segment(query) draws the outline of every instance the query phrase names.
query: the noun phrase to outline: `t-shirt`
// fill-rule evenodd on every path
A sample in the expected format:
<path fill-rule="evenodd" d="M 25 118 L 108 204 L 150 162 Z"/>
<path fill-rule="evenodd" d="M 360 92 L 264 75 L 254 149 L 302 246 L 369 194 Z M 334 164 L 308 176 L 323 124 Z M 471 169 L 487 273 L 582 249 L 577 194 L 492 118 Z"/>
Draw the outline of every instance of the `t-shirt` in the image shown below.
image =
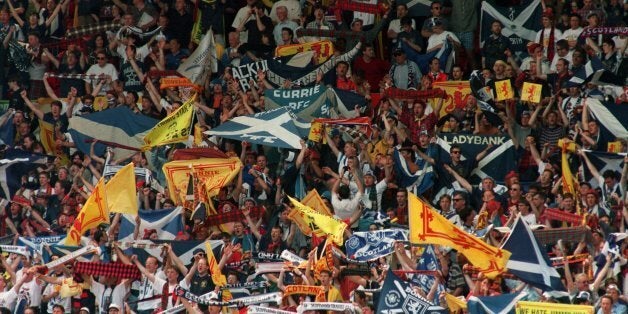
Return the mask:
<path fill-rule="evenodd" d="M 13 313 L 13 307 L 15 306 L 15 302 L 17 299 L 17 295 L 14 288 L 13 288 L 6 292 L 0 292 L 0 308 L 6 308 L 12 311 Z"/>
<path fill-rule="evenodd" d="M 121 67 L 123 86 L 124 91 L 129 92 L 139 92 L 143 91 L 144 87 L 137 74 L 133 68 L 130 62 L 124 62 Z M 144 71 L 144 65 L 141 61 L 136 61 L 138 67 L 139 67 L 140 71 Z"/>
<path fill-rule="evenodd" d="M 63 298 L 59 295 L 58 295 L 48 300 L 47 306 L 47 313 L 53 313 L 53 307 L 58 304 L 62 305 L 65 309 L 65 313 L 71 313 L 71 298 Z M 58 285 L 48 284 L 44 290 L 43 295 L 49 295 L 53 293 L 56 289 L 60 289 Z M 62 279 L 64 277 L 58 277 Z"/>
<path fill-rule="evenodd" d="M 90 290 L 96 297 L 96 303 L 100 310 L 97 309 L 96 313 L 104 314 L 108 314 L 107 307 L 112 303 L 120 305 L 124 304 L 124 298 L 129 290 L 128 286 L 124 284 L 120 284 L 116 286 L 112 289 L 111 287 L 107 287 L 99 282 L 93 281 Z"/>
<path fill-rule="evenodd" d="M 153 283 L 153 287 L 156 294 L 161 295 L 163 292 L 163 288 L 167 281 L 163 279 L 156 277 L 154 282 Z M 176 283 L 172 285 L 168 284 L 168 301 L 166 309 L 173 307 L 175 302 L 176 302 L 176 299 L 173 300 L 173 293 L 177 285 Z M 160 308 L 161 306 L 161 300 L 160 302 Z"/>
<path fill-rule="evenodd" d="M 215 285 L 209 274 L 202 276 L 198 275 L 200 274 L 195 274 L 191 281 L 190 286 L 190 292 L 198 296 L 203 295 L 215 289 Z"/>

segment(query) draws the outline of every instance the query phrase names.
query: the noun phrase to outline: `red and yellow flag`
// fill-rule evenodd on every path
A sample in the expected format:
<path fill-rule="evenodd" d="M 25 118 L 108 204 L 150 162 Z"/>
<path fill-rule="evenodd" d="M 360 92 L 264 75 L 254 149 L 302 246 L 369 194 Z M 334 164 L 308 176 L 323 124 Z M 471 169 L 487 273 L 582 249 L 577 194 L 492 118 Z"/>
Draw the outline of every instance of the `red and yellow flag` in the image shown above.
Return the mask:
<path fill-rule="evenodd" d="M 496 81 L 495 84 L 496 99 L 497 101 L 501 101 L 511 99 L 515 98 L 514 97 L 514 93 L 510 80 L 507 79 L 505 80 Z"/>
<path fill-rule="evenodd" d="M 472 94 L 469 81 L 444 81 L 440 82 L 434 82 L 431 87 L 435 89 L 440 89 L 444 91 L 446 95 L 441 108 L 440 117 L 442 117 L 448 114 L 453 112 L 457 108 L 464 109 L 467 103 L 468 99 Z M 431 105 L 435 107 L 435 102 L 432 102 Z"/>
<path fill-rule="evenodd" d="M 301 201 L 302 204 L 312 208 L 320 213 L 331 217 L 332 216 L 331 212 L 322 199 L 318 193 L 316 189 L 312 189 Z"/>
<path fill-rule="evenodd" d="M 205 249 L 207 257 L 209 273 L 211 274 L 212 280 L 216 286 L 222 286 L 226 285 L 226 277 L 222 273 L 219 267 L 219 264 L 215 257 L 213 253 L 212 247 L 208 241 L 205 241 Z"/>
<path fill-rule="evenodd" d="M 521 99 L 522 101 L 526 101 L 534 103 L 540 103 L 541 99 L 542 85 L 528 82 L 524 82 L 523 85 L 521 95 Z"/>
<path fill-rule="evenodd" d="M 475 266 L 489 278 L 493 278 L 506 270 L 506 264 L 511 254 L 510 252 L 490 245 L 478 238 L 469 234 L 449 221 L 413 194 L 409 194 L 409 200 L 410 242 L 420 244 L 437 244 L 452 247 L 462 254 Z"/>
<path fill-rule="evenodd" d="M 110 224 L 109 212 L 105 195 L 105 187 L 104 180 L 102 177 L 94 188 L 89 198 L 77 216 L 66 238 L 65 245 L 74 246 L 78 246 L 80 243 L 81 237 L 85 232 L 98 226 L 103 223 Z"/>
<path fill-rule="evenodd" d="M 294 206 L 294 208 L 291 212 L 291 214 L 297 213 L 300 215 L 299 219 L 303 219 L 302 223 L 309 227 L 315 235 L 321 236 L 326 235 L 335 243 L 339 245 L 343 245 L 343 238 L 344 232 L 347 227 L 347 224 L 330 216 L 323 214 L 301 203 L 294 198 L 288 197 Z M 298 222 L 297 226 L 301 226 Z"/>

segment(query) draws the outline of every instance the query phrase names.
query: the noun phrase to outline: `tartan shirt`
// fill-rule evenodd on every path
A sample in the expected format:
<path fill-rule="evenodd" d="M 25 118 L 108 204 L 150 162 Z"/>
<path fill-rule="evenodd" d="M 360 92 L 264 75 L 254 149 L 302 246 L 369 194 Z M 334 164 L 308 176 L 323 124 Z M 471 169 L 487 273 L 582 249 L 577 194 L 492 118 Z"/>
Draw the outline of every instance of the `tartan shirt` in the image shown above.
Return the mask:
<path fill-rule="evenodd" d="M 401 115 L 400 120 L 404 125 L 406 125 L 410 132 L 410 137 L 413 143 L 419 143 L 419 138 L 422 131 L 426 131 L 430 136 L 434 136 L 434 128 L 438 120 L 436 116 L 433 112 L 418 119 L 414 114 L 410 108 L 404 107 Z"/>

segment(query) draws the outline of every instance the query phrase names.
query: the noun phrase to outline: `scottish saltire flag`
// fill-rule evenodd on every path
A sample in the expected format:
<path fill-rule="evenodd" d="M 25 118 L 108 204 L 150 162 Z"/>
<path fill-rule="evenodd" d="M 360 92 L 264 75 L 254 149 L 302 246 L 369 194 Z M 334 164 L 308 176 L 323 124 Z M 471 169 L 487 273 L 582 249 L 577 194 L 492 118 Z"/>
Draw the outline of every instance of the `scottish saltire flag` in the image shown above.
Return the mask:
<path fill-rule="evenodd" d="M 433 305 L 427 300 L 417 294 L 408 283 L 404 281 L 396 275 L 389 269 L 382 287 L 383 294 L 380 297 L 377 307 L 377 313 L 382 314 L 407 314 L 440 313 L 449 313 L 441 307 Z"/>
<path fill-rule="evenodd" d="M 560 276 L 550 261 L 548 256 L 533 234 L 527 223 L 519 215 L 509 237 L 501 248 L 511 252 L 512 254 L 506 266 L 509 272 L 525 282 L 544 291 L 561 291 L 565 290 Z"/>
<path fill-rule="evenodd" d="M 583 84 L 588 80 L 594 75 L 599 72 L 604 72 L 604 67 L 602 63 L 599 58 L 595 57 L 591 57 L 589 61 L 584 66 L 577 70 L 569 80 L 569 83 L 579 86 Z"/>
<path fill-rule="evenodd" d="M 430 16 L 431 14 L 430 8 L 432 1 L 428 0 L 399 0 L 395 3 L 400 4 L 406 4 L 408 11 L 408 16 L 411 17 Z"/>
<path fill-rule="evenodd" d="M 354 232 L 350 238 L 345 243 L 348 257 L 360 261 L 368 261 L 376 259 L 380 257 L 386 256 L 394 252 L 394 246 L 396 241 L 408 241 L 407 230 L 393 229 L 388 230 L 383 230 L 364 232 Z"/>
<path fill-rule="evenodd" d="M 143 237 L 143 231 L 152 229 L 156 230 L 158 238 L 165 240 L 172 240 L 177 236 L 178 232 L 183 231 L 183 219 L 181 214 L 183 209 L 181 206 L 174 209 L 154 210 L 140 210 L 139 215 L 141 220 L 139 229 L 140 231 L 139 238 Z M 120 231 L 118 237 L 118 241 L 133 241 L 133 234 L 135 227 L 135 215 L 125 214 L 121 216 L 120 227 Z"/>
<path fill-rule="evenodd" d="M 289 108 L 291 112 L 305 121 L 309 122 L 316 118 L 327 118 L 331 117 L 331 105 L 329 97 L 329 88 L 319 84 L 313 86 L 299 89 L 267 89 L 264 94 L 264 103 L 266 109 L 273 109 L 283 107 Z"/>
<path fill-rule="evenodd" d="M 494 98 L 491 88 L 486 86 L 485 81 L 482 74 L 480 70 L 474 70 L 470 75 L 469 83 L 473 94 L 477 99 L 486 102 L 493 100 Z"/>
<path fill-rule="evenodd" d="M 429 62 L 435 57 L 439 59 L 440 63 L 440 69 L 447 72 L 446 66 L 448 58 L 452 52 L 452 46 L 449 41 L 445 40 L 441 49 L 424 54 L 420 54 L 404 42 L 401 42 L 401 47 L 407 55 L 408 60 L 414 61 L 419 67 L 419 68 L 423 74 L 429 73 Z"/>
<path fill-rule="evenodd" d="M 147 243 L 164 244 L 171 244 L 170 246 L 175 254 L 186 265 L 193 261 L 193 252 L 198 249 L 205 250 L 205 242 L 192 240 L 193 241 L 163 240 L 157 240 L 153 241 L 146 241 Z M 132 253 L 137 255 L 140 261 L 145 261 L 148 256 L 153 256 L 161 262 L 163 258 L 161 248 L 148 248 L 144 249 L 134 248 Z M 214 249 L 222 244 L 222 240 L 210 240 L 211 247 Z"/>
<path fill-rule="evenodd" d="M 28 152 L 16 149 L 7 149 L 4 153 L 4 158 L 0 160 L 0 196 L 10 200 L 13 195 L 22 187 L 21 176 L 37 169 L 38 167 L 45 166 L 47 161 L 48 156 Z"/>
<path fill-rule="evenodd" d="M 503 122 L 499 116 L 497 114 L 495 108 L 488 103 L 482 100 L 478 99 L 477 101 L 478 105 L 483 113 L 491 124 L 497 126 L 503 124 Z"/>
<path fill-rule="evenodd" d="M 467 303 L 468 314 L 500 314 L 515 313 L 515 307 L 518 301 L 526 296 L 525 291 L 518 294 L 504 294 L 496 296 L 484 297 L 478 297 L 474 296 L 470 297 Z"/>
<path fill-rule="evenodd" d="M 395 147 L 393 154 L 394 166 L 395 173 L 398 180 L 398 184 L 400 188 L 408 188 L 412 189 L 414 194 L 419 195 L 423 193 L 433 186 L 434 182 L 434 171 L 432 165 L 425 161 L 417 157 L 415 162 L 420 169 L 413 173 L 408 163 L 401 155 L 398 147 Z"/>
<path fill-rule="evenodd" d="M 535 41 L 537 32 L 541 29 L 542 11 L 541 0 L 535 0 L 530 3 L 524 3 L 518 6 L 507 7 L 497 6 L 493 6 L 485 1 L 482 2 L 481 11 L 480 34 L 480 41 L 482 46 L 491 33 L 491 24 L 496 20 L 500 21 L 503 25 L 502 34 L 510 39 L 511 47 L 515 53 L 527 53 L 526 45 L 530 41 Z"/>
<path fill-rule="evenodd" d="M 585 150 L 586 155 L 598 171 L 599 174 L 601 175 L 608 170 L 616 172 L 619 177 L 623 168 L 623 161 L 625 154 L 619 154 Z M 588 167 L 584 167 L 584 176 L 587 181 L 592 184 L 593 188 L 599 187 L 599 183 L 596 178 L 594 178 L 588 169 Z M 606 197 L 603 194 L 602 197 Z"/>
<path fill-rule="evenodd" d="M 612 141 L 616 138 L 628 138 L 628 107 L 624 104 L 619 105 L 612 103 L 601 102 L 600 100 L 589 97 L 584 100 L 588 106 L 589 112 L 593 118 L 599 122 L 600 129 L 602 130 L 602 136 L 605 136 L 608 141 Z"/>
<path fill-rule="evenodd" d="M 33 255 L 36 253 L 43 257 L 45 264 L 51 260 L 45 258 L 50 257 L 48 251 L 43 249 L 42 245 L 45 243 L 50 246 L 55 245 L 64 239 L 66 235 L 64 234 L 62 235 L 49 236 L 39 237 L 19 237 L 17 244 L 20 245 L 26 246 Z"/>
<path fill-rule="evenodd" d="M 338 118 L 341 117 L 349 118 L 358 116 L 355 112 L 355 106 L 359 107 L 360 112 L 364 113 L 365 109 L 370 105 L 370 101 L 369 101 L 361 95 L 352 91 L 343 90 L 336 88 L 331 88 L 331 93 L 334 97 L 330 97 L 330 101 L 332 104 L 332 117 Z"/>
<path fill-rule="evenodd" d="M 121 159 L 129 157 L 139 150 L 144 143 L 143 138 L 159 121 L 141 114 L 137 114 L 132 111 L 127 106 L 122 106 L 82 116 L 73 116 L 69 121 L 69 131 L 75 144 L 77 149 L 86 154 L 90 153 L 90 141 L 94 139 L 101 141 L 95 145 L 94 149 L 95 155 L 104 155 L 107 146 L 114 146 L 113 150 L 117 159 Z"/>
<path fill-rule="evenodd" d="M 628 236 L 628 233 L 611 233 L 606 237 L 606 241 L 599 255 L 595 259 L 596 263 L 598 267 L 598 272 L 603 268 L 606 262 L 606 257 L 610 255 L 613 260 L 613 264 L 611 269 L 613 276 L 617 276 L 621 271 L 621 266 L 620 259 L 622 255 L 621 247 L 623 243 Z"/>
<path fill-rule="evenodd" d="M 292 114 L 289 109 L 282 107 L 279 108 L 250 115 L 236 117 L 226 122 L 215 128 L 205 132 L 205 134 L 242 141 L 246 141 L 250 143 L 274 147 L 293 149 L 301 149 L 300 139 L 308 136 L 310 124 L 302 121 Z"/>
<path fill-rule="evenodd" d="M 436 271 L 441 270 L 441 266 L 439 261 L 435 254 L 433 245 L 427 245 L 417 264 L 417 270 L 421 270 Z M 416 283 L 425 291 L 429 291 L 434 283 L 436 277 L 422 274 L 415 274 L 412 281 Z M 446 291 L 444 285 L 439 283 L 438 287 L 433 300 L 429 300 L 435 304 L 439 304 L 439 296 L 442 291 Z"/>
<path fill-rule="evenodd" d="M 483 159 L 478 162 L 477 166 L 472 172 L 470 177 L 466 178 L 470 183 L 475 184 L 479 183 L 481 179 L 489 176 L 499 181 L 503 179 L 508 172 L 516 169 L 516 158 L 514 145 L 512 140 L 506 136 L 487 136 L 463 134 L 454 134 L 442 134 L 438 137 L 437 142 L 440 156 L 436 159 L 446 163 L 451 161 L 449 152 L 452 144 L 458 144 L 461 148 L 462 154 L 461 158 L 464 160 L 475 157 L 490 144 L 494 145 L 489 152 Z"/>
<path fill-rule="evenodd" d="M 3 115 L 7 115 L 6 122 L 5 120 L 4 124 L 0 125 L 0 139 L 1 143 L 0 144 L 4 144 L 10 147 L 12 147 L 14 143 L 15 133 L 15 129 L 13 124 L 12 121 L 14 114 L 7 111 L 6 111 L 1 114 Z"/>

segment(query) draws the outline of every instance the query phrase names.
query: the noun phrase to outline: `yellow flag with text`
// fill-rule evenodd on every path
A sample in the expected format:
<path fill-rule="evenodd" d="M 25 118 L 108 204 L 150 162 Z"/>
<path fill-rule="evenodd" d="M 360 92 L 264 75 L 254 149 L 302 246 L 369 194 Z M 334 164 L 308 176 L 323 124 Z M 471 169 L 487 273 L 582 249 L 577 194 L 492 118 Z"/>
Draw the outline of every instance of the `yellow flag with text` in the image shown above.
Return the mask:
<path fill-rule="evenodd" d="M 521 99 L 522 101 L 526 101 L 534 103 L 540 103 L 541 99 L 542 85 L 528 82 L 524 82 L 523 85 L 521 93 Z"/>
<path fill-rule="evenodd" d="M 514 98 L 514 92 L 510 80 L 506 79 L 506 80 L 495 81 L 495 86 L 496 100 L 499 101 L 506 100 Z"/>
<path fill-rule="evenodd" d="M 193 104 L 196 98 L 196 95 L 194 95 L 175 111 L 161 121 L 147 133 L 144 139 L 145 144 L 142 148 L 143 150 L 147 150 L 153 147 L 160 146 L 173 143 L 177 143 L 187 141 L 190 134 L 191 124 L 194 112 L 194 106 Z"/>
<path fill-rule="evenodd" d="M 567 314 L 593 314 L 594 310 L 593 306 L 587 305 L 576 305 L 556 303 L 536 302 L 522 301 L 518 301 L 516 305 L 516 314 L 541 313 L 545 313 L 550 314 L 554 313 Z"/>
<path fill-rule="evenodd" d="M 330 216 L 324 215 L 309 207 L 304 205 L 295 199 L 290 197 L 289 198 L 294 206 L 294 211 L 299 211 L 301 214 L 305 224 L 311 229 L 314 234 L 320 235 L 321 233 L 330 237 L 333 242 L 339 245 L 343 245 L 343 238 L 344 232 L 347 227 L 347 224 Z"/>
<path fill-rule="evenodd" d="M 104 180 L 102 177 L 94 188 L 90 196 L 81 209 L 69 231 L 66 238 L 65 245 L 73 246 L 77 246 L 80 244 L 81 236 L 86 232 L 97 227 L 102 223 L 109 224 L 109 213 L 105 193 L 105 187 Z"/>
<path fill-rule="evenodd" d="M 409 236 L 411 243 L 420 244 L 437 244 L 452 247 L 466 257 L 475 266 L 489 278 L 493 278 L 506 270 L 506 264 L 511 254 L 510 252 L 490 245 L 478 238 L 466 232 L 449 221 L 426 203 L 413 194 L 409 194 Z"/>
<path fill-rule="evenodd" d="M 300 202 L 304 205 L 310 207 L 320 213 L 331 217 L 332 216 L 331 212 L 324 202 L 321 197 L 318 193 L 316 189 L 312 189 Z"/>
<path fill-rule="evenodd" d="M 136 191 L 136 180 L 134 170 L 134 163 L 130 163 L 121 169 L 106 183 L 107 203 L 109 212 L 112 212 L 137 215 L 138 211 L 138 205 Z"/>

